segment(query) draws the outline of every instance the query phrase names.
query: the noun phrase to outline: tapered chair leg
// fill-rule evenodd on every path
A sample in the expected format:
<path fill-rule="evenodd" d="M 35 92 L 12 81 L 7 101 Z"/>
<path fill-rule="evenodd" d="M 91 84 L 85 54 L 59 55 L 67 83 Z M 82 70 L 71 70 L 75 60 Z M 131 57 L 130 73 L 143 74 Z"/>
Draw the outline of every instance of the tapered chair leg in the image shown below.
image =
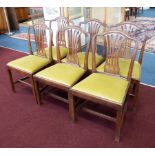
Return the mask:
<path fill-rule="evenodd" d="M 32 83 L 32 88 L 33 94 L 36 100 L 37 105 L 38 104 L 36 91 L 35 82 L 33 76 L 30 76 Z"/>
<path fill-rule="evenodd" d="M 11 86 L 12 91 L 15 92 L 15 88 L 13 79 L 11 70 L 10 69 L 6 69 L 8 70 L 9 78 Z"/>
<path fill-rule="evenodd" d="M 116 126 L 115 137 L 115 141 L 118 142 L 120 141 L 120 137 L 122 122 L 122 111 L 117 111 L 116 118 Z"/>
<path fill-rule="evenodd" d="M 75 110 L 74 101 L 74 97 L 71 93 L 71 91 L 68 92 L 69 108 L 69 117 L 72 122 L 76 121 L 75 120 Z"/>
<path fill-rule="evenodd" d="M 37 104 L 41 105 L 41 98 L 39 90 L 39 82 L 34 80 L 33 79 L 34 84 L 33 82 L 34 85 L 35 97 Z"/>
<path fill-rule="evenodd" d="M 135 94 L 134 98 L 133 107 L 133 111 L 137 111 L 138 100 L 139 90 L 140 83 L 141 82 L 137 81 L 135 83 L 135 90 L 134 94 Z"/>

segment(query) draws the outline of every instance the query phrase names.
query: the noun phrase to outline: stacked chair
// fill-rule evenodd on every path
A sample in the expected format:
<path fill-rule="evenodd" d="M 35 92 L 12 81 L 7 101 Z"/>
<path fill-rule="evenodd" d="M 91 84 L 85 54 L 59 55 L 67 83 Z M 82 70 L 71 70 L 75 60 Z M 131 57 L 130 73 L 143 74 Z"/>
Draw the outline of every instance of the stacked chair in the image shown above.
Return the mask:
<path fill-rule="evenodd" d="M 135 106 L 134 104 L 133 107 L 136 111 L 137 106 L 136 103 L 139 103 L 136 101 L 138 97 L 139 87 L 140 80 L 141 66 L 143 58 L 144 51 L 146 43 L 148 39 L 147 34 L 146 36 L 146 31 L 140 27 L 139 27 L 135 24 L 131 22 L 122 22 L 110 28 L 113 30 L 117 30 L 122 31 L 126 33 L 130 36 L 136 39 L 138 35 L 143 35 L 142 41 L 138 40 L 138 42 L 141 46 L 138 58 L 138 62 L 137 60 L 134 61 L 134 65 L 132 75 L 132 82 L 131 86 L 132 90 L 130 94 L 134 96 L 135 96 Z M 121 69 L 122 76 L 127 76 L 127 69 L 129 64 L 128 61 L 124 61 L 124 59 L 119 59 L 120 67 L 121 65 L 120 71 Z"/>
<path fill-rule="evenodd" d="M 12 90 L 15 91 L 15 84 L 19 82 L 26 84 L 32 88 L 36 103 L 40 105 L 45 94 L 47 94 L 66 103 L 69 108 L 69 117 L 74 122 L 76 117 L 77 109 L 81 109 L 87 112 L 109 120 L 116 124 L 115 137 L 116 142 L 120 140 L 120 134 L 124 116 L 127 108 L 126 98 L 129 93 L 129 88 L 132 87 L 133 95 L 136 95 L 139 87 L 140 71 L 145 45 L 147 39 L 144 38 L 138 61 L 135 60 L 138 48 L 138 43 L 134 36 L 134 35 L 143 30 L 131 23 L 121 23 L 110 28 L 105 25 L 100 21 L 96 19 L 92 19 L 87 21 L 82 22 L 77 26 L 67 18 L 61 16 L 49 21 L 49 28 L 44 24 L 36 24 L 28 28 L 28 45 L 30 53 L 29 55 L 12 61 L 7 64 L 7 68 L 10 80 Z M 15 81 L 13 80 L 12 71 L 19 73 L 24 77 Z M 35 43 L 34 41 L 33 44 L 30 35 L 33 31 Z M 55 24 L 57 28 L 56 35 L 52 30 Z M 113 111 L 112 115 L 106 112 L 108 108 Z M 99 111 L 96 109 L 99 105 Z M 28 81 L 29 78 L 32 81 Z"/>
<path fill-rule="evenodd" d="M 75 121 L 75 110 L 77 106 L 75 101 L 76 97 L 91 101 L 80 107 L 85 111 L 98 116 L 114 122 L 116 123 L 115 141 L 119 141 L 120 137 L 120 132 L 125 112 L 126 112 L 126 98 L 130 84 L 131 78 L 134 62 L 136 56 L 138 44 L 136 40 L 135 40 L 123 33 L 118 31 L 111 31 L 94 36 L 92 46 L 93 44 L 93 62 L 92 71 L 93 73 L 83 80 L 75 85 L 70 89 L 69 104 L 69 111 L 71 120 Z M 96 68 L 96 49 L 97 41 L 96 41 L 99 36 L 103 42 L 102 45 L 106 47 L 106 59 L 104 65 L 100 69 Z M 115 111 L 115 116 L 113 117 L 99 112 L 86 106 L 91 102 L 95 104 L 105 106 L 102 108 L 109 107 Z M 119 61 L 120 56 L 128 61 L 129 65 L 126 77 L 122 77 L 120 73 L 121 71 L 121 67 Z M 133 49 L 133 53 L 127 54 L 125 50 L 132 47 L 127 44 L 130 41 L 134 44 Z M 131 55 L 129 56 L 126 59 L 126 55 Z"/>
<path fill-rule="evenodd" d="M 38 24 L 36 25 L 30 26 L 28 29 L 28 45 L 30 54 L 27 56 L 22 57 L 12 61 L 7 64 L 7 68 L 11 85 L 12 91 L 15 91 L 15 84 L 19 83 L 19 82 L 23 83 L 32 88 L 34 96 L 35 96 L 34 84 L 33 75 L 34 74 L 42 69 L 46 67 L 52 63 L 52 48 L 51 42 L 52 44 L 53 33 L 51 29 L 49 28 L 44 24 Z M 13 71 L 14 71 L 18 73 L 23 77 L 19 79 L 14 81 L 13 79 L 12 72 Z M 48 37 L 49 35 L 49 41 L 48 46 L 49 44 L 48 52 L 48 56 L 47 53 L 47 39 L 45 34 L 47 34 Z M 32 39 L 30 36 L 31 32 L 32 33 L 34 34 L 35 44 L 35 46 Z M 34 53 L 33 51 L 34 47 L 36 49 Z M 26 80 L 30 79 L 30 82 Z"/>

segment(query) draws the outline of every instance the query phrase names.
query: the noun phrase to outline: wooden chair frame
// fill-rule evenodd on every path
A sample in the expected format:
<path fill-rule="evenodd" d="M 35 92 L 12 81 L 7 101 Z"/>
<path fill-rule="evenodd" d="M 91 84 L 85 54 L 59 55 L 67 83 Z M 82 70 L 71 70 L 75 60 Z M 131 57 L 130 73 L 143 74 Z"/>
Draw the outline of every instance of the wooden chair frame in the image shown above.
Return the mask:
<path fill-rule="evenodd" d="M 79 23 L 79 27 L 83 28 L 82 29 L 90 34 L 90 44 L 89 53 L 91 52 L 92 54 L 92 40 L 93 36 L 97 34 L 102 33 L 108 28 L 108 26 L 99 20 L 94 18 L 92 19 L 88 19 L 90 20 L 83 21 Z M 79 47 L 79 52 L 82 52 L 81 46 L 82 47 L 80 43 L 82 42 L 79 40 L 79 45 L 80 49 Z M 92 70 L 90 69 L 88 69 L 88 74 L 91 74 Z M 99 66 L 102 62 L 102 60 L 100 64 L 98 64 Z M 104 57 L 104 54 L 101 56 Z M 83 25 L 84 27 L 84 28 L 82 27 Z M 87 28 L 87 30 L 84 29 Z"/>
<path fill-rule="evenodd" d="M 78 43 L 77 39 L 79 39 L 79 38 L 82 33 L 86 35 L 90 38 L 88 33 L 84 31 L 80 28 L 76 26 L 68 26 L 70 27 L 63 28 L 61 31 L 65 34 L 66 31 L 69 40 L 67 40 L 68 42 L 68 49 L 67 62 L 63 62 L 66 63 L 67 63 L 71 65 L 76 65 L 80 67 L 82 67 L 78 64 L 77 57 L 78 47 Z M 50 80 L 37 77 L 34 74 L 34 79 L 35 89 L 37 101 L 38 104 L 41 105 L 41 95 L 42 91 L 39 91 L 39 83 L 42 83 L 48 86 L 50 86 L 56 89 L 62 90 L 68 93 L 71 87 L 58 83 L 50 81 Z M 84 67 L 85 73 L 88 69 L 88 53 L 90 44 L 90 40 L 87 45 L 85 58 Z M 58 95 L 54 93 L 49 93 L 51 92 L 47 93 L 52 97 L 62 101 L 66 103 L 68 103 L 68 102 L 69 94 L 67 99 Z M 61 63 L 60 57 L 60 53 L 59 44 L 60 43 L 58 38 L 59 36 L 59 32 L 57 32 L 57 45 L 58 59 L 58 63 Z M 76 30 L 76 32 L 74 33 L 72 33 L 72 30 Z M 79 81 L 85 76 L 84 74 Z M 78 32 L 79 34 L 75 33 Z"/>
<path fill-rule="evenodd" d="M 46 67 L 52 63 L 52 45 L 51 47 L 53 33 L 51 29 L 49 28 L 44 24 L 34 24 L 34 25 L 29 27 L 28 30 L 28 44 L 30 55 L 33 55 L 31 42 L 30 35 L 30 31 L 32 28 L 35 32 L 34 36 L 35 34 L 36 50 L 36 54 L 39 56 L 46 57 L 44 51 L 44 34 L 42 34 L 46 31 L 44 30 L 48 30 L 49 32 L 50 39 L 49 44 L 49 52 L 50 50 L 49 55 L 49 63 L 48 65 L 43 67 L 38 70 L 37 71 L 37 72 L 41 70 Z M 8 66 L 7 65 L 7 69 L 11 86 L 12 91 L 15 92 L 15 84 L 19 83 L 20 82 L 27 85 L 27 86 L 31 87 L 34 95 L 35 97 L 35 92 L 34 83 L 33 74 L 37 73 L 36 72 L 32 74 L 26 72 L 17 68 L 12 67 Z M 13 79 L 12 71 L 14 71 L 20 74 L 24 77 L 15 81 Z M 31 83 L 25 81 L 26 79 L 30 79 Z"/>
<path fill-rule="evenodd" d="M 99 34 L 99 31 L 102 30 L 101 34 L 102 33 L 106 30 L 107 25 L 101 22 L 100 20 L 94 18 L 92 19 L 88 19 L 90 20 L 83 21 L 79 23 L 79 27 L 83 28 L 82 27 L 82 25 L 88 25 L 88 31 L 84 30 L 89 33 L 90 33 L 90 44 L 92 44 L 91 41 L 92 43 L 92 39 L 94 35 Z M 92 51 L 92 46 L 90 46 L 90 51 Z"/>
<path fill-rule="evenodd" d="M 135 24 L 131 22 L 122 22 L 120 23 L 119 23 L 111 27 L 110 29 L 115 30 L 115 28 L 119 28 L 120 27 L 123 32 L 128 34 L 129 36 L 134 37 L 134 36 L 137 30 L 138 31 L 142 31 L 140 32 L 145 33 L 145 39 L 144 37 L 143 43 L 141 48 L 140 53 L 138 60 L 139 63 L 142 64 L 143 56 L 145 48 L 146 42 L 148 39 L 147 35 L 146 34 L 148 32 Z"/>
<path fill-rule="evenodd" d="M 142 62 L 144 53 L 146 43 L 148 39 L 147 35 L 146 33 L 148 32 L 135 24 L 131 22 L 121 22 L 121 23 L 114 25 L 116 26 L 111 27 L 111 29 L 119 28 L 120 27 L 122 31 L 126 33 L 132 37 L 134 37 L 134 36 L 136 32 L 136 31 L 140 31 L 141 33 L 145 33 L 145 37 L 143 41 L 142 46 L 140 50 L 140 54 L 138 60 L 138 62 L 141 66 Z M 138 93 L 139 95 L 139 89 L 140 81 L 132 78 L 131 84 L 132 89 L 132 93 L 131 91 L 130 95 L 135 96 L 135 102 L 133 103 L 137 103 Z M 133 107 L 135 111 L 137 109 L 137 105 L 135 105 Z"/>
<path fill-rule="evenodd" d="M 126 99 L 124 99 L 124 102 L 122 106 L 106 100 L 90 95 L 89 94 L 74 90 L 75 89 L 70 89 L 69 96 L 69 107 L 70 119 L 73 121 L 75 121 L 75 113 L 77 105 L 75 102 L 75 98 L 81 98 L 88 101 L 92 102 L 92 101 L 98 104 L 103 105 L 107 107 L 111 108 L 116 111 L 116 116 L 114 117 L 101 113 L 85 107 L 82 107 L 82 111 L 83 110 L 91 114 L 96 115 L 102 118 L 106 119 L 115 123 L 116 124 L 115 135 L 115 141 L 119 141 L 120 140 L 120 136 L 123 119 L 127 108 Z M 135 42 L 135 46 L 134 51 L 132 56 L 129 70 L 127 79 L 129 82 L 128 89 L 130 85 L 130 84 L 133 67 L 134 61 L 136 56 L 138 44 L 137 45 L 137 41 L 132 38 L 128 36 L 124 33 L 116 31 L 110 31 L 99 35 L 95 35 L 93 38 L 93 44 L 92 42 L 93 48 L 93 67 L 92 71 L 93 73 L 97 73 L 95 62 L 95 53 L 96 37 L 99 36 L 103 36 L 103 37 L 112 33 L 117 33 L 123 36 L 127 39 L 129 39 Z M 126 95 L 127 97 L 128 90 L 129 89 L 125 90 Z M 114 74 L 110 73 L 107 73 L 112 75 L 110 76 L 115 76 L 115 72 Z M 118 59 L 118 56 L 114 57 Z M 100 74 L 102 74 L 101 72 Z"/>
<path fill-rule="evenodd" d="M 70 25 L 72 25 L 73 27 L 74 23 L 74 22 L 70 20 L 66 17 L 62 16 L 57 16 L 59 17 L 54 18 L 56 19 L 48 20 L 49 22 L 49 26 L 52 30 L 52 24 L 55 23 L 57 24 L 57 29 L 58 27 L 57 31 L 59 34 L 58 33 L 58 38 L 59 46 L 65 47 L 66 49 L 66 43 L 63 32 L 62 33 L 62 29 L 69 26 Z M 53 41 L 52 43 L 52 47 L 54 45 Z M 57 63 L 57 61 L 55 62 L 54 60 L 54 63 Z"/>

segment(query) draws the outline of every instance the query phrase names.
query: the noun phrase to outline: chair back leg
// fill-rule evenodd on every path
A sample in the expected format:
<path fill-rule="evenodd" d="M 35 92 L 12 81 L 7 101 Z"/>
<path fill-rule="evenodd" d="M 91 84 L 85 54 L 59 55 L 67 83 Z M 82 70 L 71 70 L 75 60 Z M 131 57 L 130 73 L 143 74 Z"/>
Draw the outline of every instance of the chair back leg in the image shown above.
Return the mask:
<path fill-rule="evenodd" d="M 122 123 L 123 117 L 122 110 L 120 111 L 119 109 L 116 114 L 116 123 L 115 136 L 115 141 L 118 142 L 120 141 L 120 136 Z"/>
<path fill-rule="evenodd" d="M 137 107 L 138 101 L 139 91 L 140 81 L 136 80 L 134 82 L 134 100 L 132 109 L 133 111 L 137 111 Z"/>
<path fill-rule="evenodd" d="M 12 91 L 15 92 L 15 88 L 13 78 L 12 73 L 10 69 L 6 69 L 8 70 L 9 78 L 11 86 Z"/>
<path fill-rule="evenodd" d="M 69 117 L 72 122 L 76 121 L 75 120 L 75 108 L 74 101 L 74 97 L 71 93 L 71 91 L 68 92 L 69 108 Z"/>
<path fill-rule="evenodd" d="M 36 87 L 35 89 L 35 84 L 34 79 L 32 74 L 30 77 L 32 83 L 32 87 L 33 95 L 35 98 L 37 105 L 38 103 L 37 98 Z"/>
<path fill-rule="evenodd" d="M 37 81 L 33 79 L 33 85 L 35 93 L 35 97 L 36 101 L 37 104 L 41 105 L 41 96 L 39 90 L 39 85 L 38 81 Z"/>

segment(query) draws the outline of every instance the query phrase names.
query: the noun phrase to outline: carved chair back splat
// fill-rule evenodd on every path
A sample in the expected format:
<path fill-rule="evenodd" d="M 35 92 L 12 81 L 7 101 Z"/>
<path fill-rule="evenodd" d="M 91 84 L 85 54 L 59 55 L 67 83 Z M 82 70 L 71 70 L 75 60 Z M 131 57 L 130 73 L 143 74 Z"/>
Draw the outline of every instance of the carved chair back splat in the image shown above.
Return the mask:
<path fill-rule="evenodd" d="M 96 35 L 93 38 L 93 59 L 93 67 L 92 72 L 98 72 L 96 68 L 95 54 L 96 52 L 97 41 L 96 41 L 99 36 L 101 41 L 102 39 L 102 46 L 106 47 L 105 48 L 106 54 L 105 66 L 104 64 L 103 72 L 107 72 L 111 74 L 117 74 L 119 75 L 120 68 L 119 65 L 119 58 L 131 59 L 130 60 L 130 65 L 127 78 L 130 82 L 135 58 L 137 53 L 138 45 L 137 41 L 126 34 L 122 32 L 118 31 L 110 31 L 105 33 Z M 132 49 L 132 53 L 131 54 L 129 50 L 129 54 L 127 54 L 127 48 Z M 131 42 L 134 47 L 129 46 L 128 42 Z"/>
<path fill-rule="evenodd" d="M 76 26 L 69 26 L 66 28 L 62 29 L 62 33 L 64 33 L 64 35 L 66 42 L 66 46 L 68 50 L 67 57 L 67 63 L 71 63 L 75 65 L 77 65 L 81 67 L 83 66 L 80 66 L 79 61 L 77 54 L 79 51 L 79 41 L 81 37 L 81 36 L 85 36 L 86 39 L 87 37 L 87 42 L 85 56 L 84 62 L 83 67 L 84 65 L 84 70 L 87 70 L 88 68 L 88 55 L 90 44 L 90 34 L 82 30 L 80 27 Z M 60 50 L 59 46 L 60 47 L 58 38 L 59 36 L 59 32 L 57 32 L 57 43 L 58 59 L 59 61 L 57 62 L 60 62 Z"/>
<path fill-rule="evenodd" d="M 63 34 L 62 29 L 69 26 L 70 25 L 74 25 L 73 21 L 72 21 L 65 17 L 61 16 L 57 17 L 56 18 L 49 21 L 50 22 L 49 26 L 51 29 L 52 25 L 52 24 L 56 23 L 57 29 L 57 30 L 59 33 L 58 37 L 59 43 L 59 45 L 66 47 L 66 42 L 64 36 L 64 32 Z"/>
<path fill-rule="evenodd" d="M 31 34 L 35 35 L 33 39 L 35 40 L 36 51 L 35 51 L 37 55 L 43 57 L 47 58 L 51 61 L 53 60 L 52 55 L 52 43 L 53 33 L 51 29 L 44 24 L 36 24 L 34 25 L 29 27 L 28 30 L 28 45 L 30 53 L 31 54 L 33 54 L 32 44 L 33 40 L 32 41 Z M 45 49 L 45 47 L 46 49 L 48 45 L 49 46 L 48 51 L 49 49 L 48 55 L 49 53 L 48 57 Z M 49 44 L 47 41 L 47 36 L 49 36 Z"/>
<path fill-rule="evenodd" d="M 91 19 L 89 20 L 80 22 L 79 25 L 82 29 L 90 34 L 90 43 L 92 40 L 93 36 L 97 34 L 102 33 L 104 32 L 106 27 L 108 26 L 104 24 L 99 20 L 97 19 Z M 91 47 L 90 45 L 90 51 L 92 51 L 91 48 L 92 50 L 92 45 Z M 91 43 L 89 44 L 91 45 Z"/>

